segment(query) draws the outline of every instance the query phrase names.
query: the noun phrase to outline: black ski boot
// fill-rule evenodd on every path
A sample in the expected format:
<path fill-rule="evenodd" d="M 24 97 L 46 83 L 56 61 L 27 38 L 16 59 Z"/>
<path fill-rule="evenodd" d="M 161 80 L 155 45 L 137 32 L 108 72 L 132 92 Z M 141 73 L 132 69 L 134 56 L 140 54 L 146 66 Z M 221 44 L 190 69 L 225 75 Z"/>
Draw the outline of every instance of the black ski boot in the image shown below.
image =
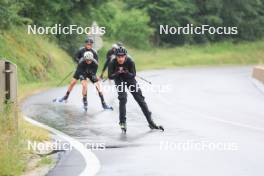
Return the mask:
<path fill-rule="evenodd" d="M 100 98 L 102 105 L 103 109 L 106 110 L 113 110 L 113 108 L 105 103 L 104 97 L 102 92 L 98 92 L 98 94 Z"/>
<path fill-rule="evenodd" d="M 122 133 L 126 133 L 127 129 L 127 127 L 126 123 L 122 122 L 119 123 L 119 124 L 122 131 Z"/>
<path fill-rule="evenodd" d="M 61 97 L 63 98 L 58 99 L 58 100 L 60 103 L 65 102 L 66 104 L 68 97 L 69 96 L 64 95 L 66 96 Z"/>
<path fill-rule="evenodd" d="M 88 104 L 87 99 L 85 96 L 83 99 L 83 104 L 84 106 L 83 107 L 85 112 L 87 112 L 88 108 Z"/>
<path fill-rule="evenodd" d="M 113 107 L 112 107 L 108 105 L 104 102 L 102 104 L 103 109 L 106 110 L 113 110 Z"/>
<path fill-rule="evenodd" d="M 152 120 L 149 122 L 149 126 L 151 130 L 155 129 L 159 130 L 164 131 L 164 130 L 163 126 L 159 125 L 156 125 Z"/>
<path fill-rule="evenodd" d="M 146 118 L 148 122 L 149 126 L 151 130 L 155 129 L 159 130 L 164 131 L 164 130 L 163 126 L 157 125 L 155 124 L 151 117 L 152 113 L 150 111 L 147 115 L 146 113 Z"/>
<path fill-rule="evenodd" d="M 64 103 L 62 102 L 67 103 L 67 98 L 69 97 L 64 96 L 61 98 L 57 98 L 53 99 L 54 104 L 55 102 Z"/>
<path fill-rule="evenodd" d="M 67 91 L 65 95 L 66 96 L 64 96 L 61 98 L 56 98 L 52 101 L 54 102 L 58 102 L 57 101 L 61 103 L 64 103 L 62 102 L 67 103 L 67 100 L 69 96 L 70 92 Z"/>

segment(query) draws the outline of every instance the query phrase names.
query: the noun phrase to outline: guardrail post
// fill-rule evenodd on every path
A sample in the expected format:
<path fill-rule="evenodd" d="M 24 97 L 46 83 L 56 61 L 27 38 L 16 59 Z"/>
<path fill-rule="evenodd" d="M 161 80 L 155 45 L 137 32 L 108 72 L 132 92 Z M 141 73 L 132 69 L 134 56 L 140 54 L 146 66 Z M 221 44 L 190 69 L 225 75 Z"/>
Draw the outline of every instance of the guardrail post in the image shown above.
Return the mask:
<path fill-rule="evenodd" d="M 0 59 L 0 111 L 3 111 L 4 109 L 4 105 L 8 103 L 12 111 L 11 112 L 14 117 L 13 119 L 12 119 L 15 131 L 18 132 L 18 117 L 17 98 L 17 88 L 18 84 L 17 79 L 17 66 L 9 61 L 2 59 Z"/>
<path fill-rule="evenodd" d="M 9 102 L 15 104 L 17 103 L 17 66 L 9 61 L 2 59 L 0 61 L 0 110 L 3 110 L 3 107 L 5 103 Z"/>

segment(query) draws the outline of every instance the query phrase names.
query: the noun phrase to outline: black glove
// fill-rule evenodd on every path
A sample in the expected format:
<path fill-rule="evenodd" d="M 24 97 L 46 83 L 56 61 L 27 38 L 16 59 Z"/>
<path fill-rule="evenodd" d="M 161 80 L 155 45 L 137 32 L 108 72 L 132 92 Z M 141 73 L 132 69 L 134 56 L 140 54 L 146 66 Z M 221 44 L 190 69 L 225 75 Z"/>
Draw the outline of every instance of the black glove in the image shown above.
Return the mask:
<path fill-rule="evenodd" d="M 97 76 L 93 74 L 94 75 L 89 76 L 89 77 L 92 83 L 93 82 L 94 83 L 98 81 L 98 80 Z"/>
<path fill-rule="evenodd" d="M 89 78 L 90 77 L 93 75 L 93 72 L 89 70 L 86 71 L 86 72 Z"/>
<path fill-rule="evenodd" d="M 133 78 L 134 76 L 134 74 L 130 73 L 127 69 L 123 71 L 122 75 L 126 78 Z"/>
<path fill-rule="evenodd" d="M 124 67 L 118 67 L 117 71 L 114 73 L 117 75 L 123 74 L 125 71 Z"/>

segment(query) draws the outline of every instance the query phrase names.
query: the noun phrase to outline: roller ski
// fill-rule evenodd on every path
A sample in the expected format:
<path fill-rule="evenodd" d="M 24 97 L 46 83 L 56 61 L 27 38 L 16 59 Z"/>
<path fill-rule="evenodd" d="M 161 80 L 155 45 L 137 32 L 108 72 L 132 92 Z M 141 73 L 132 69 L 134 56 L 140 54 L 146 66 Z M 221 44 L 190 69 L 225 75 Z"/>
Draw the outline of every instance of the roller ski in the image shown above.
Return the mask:
<path fill-rule="evenodd" d="M 113 110 L 113 107 L 110 106 L 105 103 L 104 97 L 101 91 L 100 93 L 98 88 L 97 91 L 98 89 L 98 94 L 100 98 L 102 106 L 103 109 L 106 110 Z"/>
<path fill-rule="evenodd" d="M 69 98 L 65 96 L 61 98 L 56 98 L 52 100 L 55 104 L 57 102 L 60 103 L 67 103 L 67 98 Z"/>
<path fill-rule="evenodd" d="M 152 122 L 150 123 L 149 124 L 149 128 L 152 130 L 161 130 L 163 133 L 164 129 L 163 126 L 159 125 L 157 125 L 153 122 Z"/>
<path fill-rule="evenodd" d="M 127 128 L 126 123 L 119 123 L 122 133 L 124 133 L 125 134 L 127 130 Z"/>
<path fill-rule="evenodd" d="M 110 106 L 105 103 L 102 103 L 102 106 L 104 110 L 109 110 L 113 111 L 113 107 Z"/>

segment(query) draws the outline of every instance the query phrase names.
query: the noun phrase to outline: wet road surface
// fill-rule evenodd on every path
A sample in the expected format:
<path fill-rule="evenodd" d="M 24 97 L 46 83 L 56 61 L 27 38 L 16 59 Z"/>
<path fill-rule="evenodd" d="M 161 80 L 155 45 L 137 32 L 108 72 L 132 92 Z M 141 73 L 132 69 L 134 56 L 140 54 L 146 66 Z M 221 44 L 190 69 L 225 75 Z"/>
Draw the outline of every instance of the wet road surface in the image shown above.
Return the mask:
<path fill-rule="evenodd" d="M 128 130 L 126 135 L 122 134 L 118 125 L 118 104 L 116 92 L 105 91 L 106 101 L 114 107 L 114 111 L 103 111 L 100 104 L 100 100 L 93 85 L 89 84 L 88 93 L 88 103 L 89 109 L 87 113 L 83 112 L 81 99 L 81 87 L 77 85 L 71 94 L 67 104 L 52 103 L 52 98 L 61 97 L 65 93 L 66 87 L 53 89 L 31 97 L 26 100 L 23 106 L 24 113 L 30 117 L 57 129 L 71 136 L 88 145 L 93 151 L 101 162 L 101 169 L 98 175 L 118 175 L 122 176 L 149 175 L 153 176 L 168 175 L 194 176 L 198 175 L 231 176 L 237 175 L 260 176 L 264 174 L 263 168 L 264 158 L 264 110 L 264 96 L 251 82 L 251 67 L 219 67 L 215 68 L 190 68 L 141 72 L 140 75 L 152 82 L 155 88 L 162 87 L 164 92 L 142 90 L 153 115 L 154 120 L 165 127 L 165 133 L 149 130 L 145 119 L 139 107 L 130 94 L 127 105 L 127 118 Z M 105 150 L 98 149 L 97 145 L 106 146 Z M 148 86 L 145 82 L 138 79 L 142 86 Z M 107 87 L 110 83 L 106 81 L 103 85 Z"/>

